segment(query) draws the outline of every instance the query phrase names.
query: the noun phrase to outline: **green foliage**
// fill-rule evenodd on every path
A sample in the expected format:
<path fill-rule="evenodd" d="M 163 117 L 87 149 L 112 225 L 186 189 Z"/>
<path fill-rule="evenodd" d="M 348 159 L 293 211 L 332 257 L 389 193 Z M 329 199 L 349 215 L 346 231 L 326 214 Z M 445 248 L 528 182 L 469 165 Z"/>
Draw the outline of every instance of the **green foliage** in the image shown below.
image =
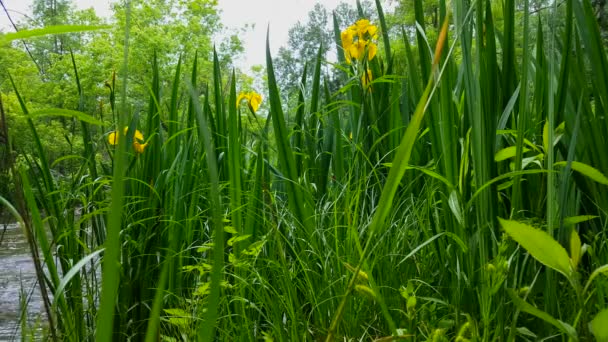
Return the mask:
<path fill-rule="evenodd" d="M 250 91 L 255 81 L 237 71 L 227 72 L 226 51 L 212 49 L 210 37 L 219 27 L 215 1 L 137 2 L 114 5 L 116 26 L 90 35 L 79 45 L 75 34 L 61 44 L 74 44 L 69 58 L 59 50 L 40 55 L 41 72 L 17 46 L 0 49 L 0 56 L 12 78 L 0 84 L 14 163 L 5 166 L 16 185 L 10 210 L 20 217 L 32 251 L 43 253 L 38 261 L 40 288 L 47 293 L 49 333 L 63 340 L 272 340 L 403 339 L 440 341 L 542 339 L 557 335 L 575 340 L 603 339 L 608 299 L 606 225 L 607 125 L 602 116 L 608 100 L 608 62 L 589 0 L 535 12 L 527 9 L 541 2 L 443 1 L 400 2 L 396 14 L 409 8 L 403 29 L 395 30 L 398 18 L 375 3 L 382 40 L 374 58 L 368 50 L 346 64 L 339 33 L 372 10 L 360 3 L 347 14 L 335 13 L 331 37 L 323 7 L 316 7 L 318 25 L 300 25 L 291 47 L 274 58 L 266 45 L 267 117 L 237 102 L 237 90 Z M 281 82 L 298 91 L 289 106 L 280 92 Z M 326 64 L 324 53 L 337 46 L 338 63 Z M 41 52 L 54 38 L 31 42 L 33 51 Z M 117 146 L 107 139 L 113 130 L 119 136 Z M 90 12 L 77 20 L 95 22 Z M 237 40 L 225 46 L 238 52 Z M 146 144 L 144 151 L 135 151 L 134 144 Z M 500 238 L 503 230 L 516 242 Z M 76 18 L 68 6 L 65 18 Z"/>

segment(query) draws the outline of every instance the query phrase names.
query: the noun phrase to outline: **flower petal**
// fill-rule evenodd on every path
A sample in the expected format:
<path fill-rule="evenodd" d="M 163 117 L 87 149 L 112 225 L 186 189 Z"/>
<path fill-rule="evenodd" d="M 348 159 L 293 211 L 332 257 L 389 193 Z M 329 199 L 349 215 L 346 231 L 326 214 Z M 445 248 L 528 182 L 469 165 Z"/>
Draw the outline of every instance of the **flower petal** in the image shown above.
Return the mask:
<path fill-rule="evenodd" d="M 142 133 L 138 130 L 136 128 L 134 135 L 134 141 L 140 142 L 143 143 L 144 141 L 144 137 Z"/>
<path fill-rule="evenodd" d="M 133 144 L 134 150 L 138 153 L 143 153 L 145 148 L 148 144 L 149 143 L 141 144 L 137 142 L 134 142 Z"/>
<path fill-rule="evenodd" d="M 108 143 L 111 145 L 117 145 L 118 143 L 118 139 L 117 133 L 115 130 L 108 135 Z"/>
<path fill-rule="evenodd" d="M 262 101 L 262 99 L 261 95 L 254 92 L 252 92 L 251 94 L 250 92 L 249 102 L 249 106 L 251 110 L 255 113 L 258 109 Z"/>
<path fill-rule="evenodd" d="M 368 45 L 368 60 L 372 60 L 376 54 L 377 52 L 377 45 L 371 42 Z"/>
<path fill-rule="evenodd" d="M 241 92 L 238 97 L 236 102 L 237 106 L 238 108 L 238 106 L 243 99 L 248 99 L 248 95 L 249 96 L 247 93 Z"/>

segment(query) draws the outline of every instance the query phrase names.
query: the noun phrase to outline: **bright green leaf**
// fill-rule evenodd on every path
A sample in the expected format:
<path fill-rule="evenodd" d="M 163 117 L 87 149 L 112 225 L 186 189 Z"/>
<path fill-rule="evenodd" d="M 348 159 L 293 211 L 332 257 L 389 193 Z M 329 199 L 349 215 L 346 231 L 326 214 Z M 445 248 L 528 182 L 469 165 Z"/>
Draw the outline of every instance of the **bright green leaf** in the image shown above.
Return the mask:
<path fill-rule="evenodd" d="M 566 217 L 563 222 L 564 226 L 570 226 L 575 225 L 582 222 L 588 221 L 593 219 L 598 218 L 598 216 L 588 215 L 582 215 L 578 216 Z"/>
<path fill-rule="evenodd" d="M 79 111 L 64 109 L 54 108 L 46 109 L 35 111 L 28 114 L 34 119 L 37 118 L 52 116 L 55 116 L 73 118 L 77 119 L 81 121 L 100 126 L 104 123 L 87 114 L 83 113 Z"/>
<path fill-rule="evenodd" d="M 517 295 L 511 288 L 508 292 L 514 303 L 520 310 L 526 312 L 539 318 L 551 324 L 570 337 L 573 341 L 578 341 L 578 336 L 576 331 L 573 327 L 568 324 L 556 319 L 552 316 L 545 312 L 533 306 L 517 296 Z"/>
<path fill-rule="evenodd" d="M 590 323 L 589 328 L 595 337 L 598 342 L 604 342 L 608 341 L 608 309 L 604 309 L 598 313 Z"/>
<path fill-rule="evenodd" d="M 515 157 L 516 156 L 516 152 L 517 146 L 511 146 L 498 151 L 495 155 L 495 161 L 498 162 Z M 524 153 L 529 151 L 530 149 L 523 147 L 523 151 Z"/>
<path fill-rule="evenodd" d="M 604 185 L 608 185 L 608 178 L 604 175 L 598 170 L 589 165 L 575 161 L 571 161 L 571 168 L 576 171 L 593 180 Z M 568 162 L 564 161 L 554 163 L 555 166 L 566 166 Z"/>
<path fill-rule="evenodd" d="M 106 25 L 102 26 L 72 25 L 58 25 L 56 26 L 49 26 L 42 28 L 33 29 L 27 30 L 21 30 L 15 33 L 8 33 L 4 35 L 0 36 L 0 45 L 2 45 L 18 39 L 23 39 L 48 35 L 55 34 L 61 34 L 79 32 L 90 31 L 106 29 L 111 27 Z"/>
<path fill-rule="evenodd" d="M 536 229 L 526 224 L 515 221 L 506 220 L 499 218 L 499 221 L 504 230 L 529 253 L 538 261 L 547 266 L 561 273 L 567 277 L 571 276 L 570 259 L 565 249 L 555 240 L 548 234 L 542 230 Z"/>

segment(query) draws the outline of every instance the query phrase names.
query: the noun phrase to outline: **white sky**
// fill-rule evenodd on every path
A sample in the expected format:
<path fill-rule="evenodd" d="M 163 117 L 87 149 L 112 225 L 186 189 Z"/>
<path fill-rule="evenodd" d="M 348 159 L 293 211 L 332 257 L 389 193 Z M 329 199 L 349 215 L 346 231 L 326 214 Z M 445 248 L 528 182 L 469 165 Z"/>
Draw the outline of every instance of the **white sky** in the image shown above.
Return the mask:
<path fill-rule="evenodd" d="M 354 6 L 357 0 L 218 0 L 221 12 L 221 21 L 228 29 L 236 29 L 242 27 L 246 24 L 255 24 L 254 29 L 241 36 L 245 50 L 243 57 L 234 63 L 246 71 L 253 65 L 260 64 L 265 65 L 265 47 L 266 29 L 270 24 L 270 38 L 271 51 L 275 55 L 280 46 L 286 45 L 288 36 L 288 29 L 298 21 L 306 21 L 308 13 L 318 1 L 331 11 L 341 2 L 346 2 Z M 110 4 L 114 0 L 72 0 L 76 7 L 81 9 L 94 7 L 99 16 L 107 16 L 111 15 Z M 26 14 L 30 13 L 31 0 L 3 0 L 13 20 L 18 21 Z M 0 10 L 0 28 L 6 32 L 12 30 L 5 13 Z"/>

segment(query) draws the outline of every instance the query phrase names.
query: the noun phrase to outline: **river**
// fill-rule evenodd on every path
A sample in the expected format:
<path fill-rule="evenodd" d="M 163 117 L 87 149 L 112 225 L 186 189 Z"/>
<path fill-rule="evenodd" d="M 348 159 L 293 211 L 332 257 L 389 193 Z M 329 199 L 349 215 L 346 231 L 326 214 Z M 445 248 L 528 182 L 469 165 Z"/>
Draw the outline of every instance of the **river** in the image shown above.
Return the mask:
<path fill-rule="evenodd" d="M 27 322 L 31 325 L 35 324 L 43 310 L 42 301 L 36 279 L 35 270 L 28 245 L 21 229 L 18 224 L 0 224 L 0 341 L 15 341 L 21 339 L 20 320 L 22 298 L 29 297 L 27 307 L 28 317 Z M 21 296 L 23 292 L 26 297 Z"/>

